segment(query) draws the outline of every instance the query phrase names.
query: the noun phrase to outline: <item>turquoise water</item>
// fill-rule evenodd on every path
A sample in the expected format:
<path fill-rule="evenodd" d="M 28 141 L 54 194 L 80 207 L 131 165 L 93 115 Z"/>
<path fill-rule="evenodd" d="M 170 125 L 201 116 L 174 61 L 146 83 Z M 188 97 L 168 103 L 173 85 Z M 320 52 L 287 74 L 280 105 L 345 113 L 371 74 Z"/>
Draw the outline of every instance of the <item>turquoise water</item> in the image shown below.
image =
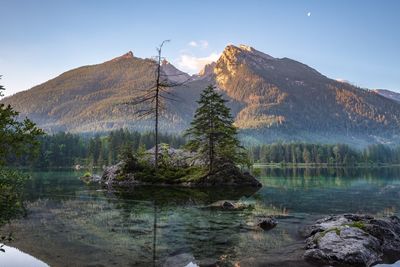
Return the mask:
<path fill-rule="evenodd" d="M 107 191 L 97 185 L 86 185 L 77 178 L 83 173 L 67 171 L 49 171 L 31 172 L 32 180 L 26 187 L 28 216 L 3 227 L 2 231 L 13 231 L 15 239 L 0 255 L 0 267 L 19 258 L 13 247 L 34 257 L 23 264 L 14 266 L 117 266 L 185 266 L 191 262 L 198 265 L 218 262 L 222 266 L 310 266 L 301 260 L 303 241 L 300 232 L 304 226 L 325 215 L 351 212 L 368 213 L 375 215 L 400 215 L 400 168 L 380 168 L 376 169 L 263 169 L 259 179 L 263 184 L 262 189 L 234 189 L 230 188 L 198 189 L 151 187 L 139 187 L 129 191 Z M 231 211 L 210 209 L 207 205 L 220 200 L 232 200 L 250 204 L 250 208 L 238 211 Z M 255 225 L 259 217 L 275 215 L 279 223 L 277 227 L 265 233 Z M 32 259 L 39 261 L 45 265 L 40 265 Z"/>

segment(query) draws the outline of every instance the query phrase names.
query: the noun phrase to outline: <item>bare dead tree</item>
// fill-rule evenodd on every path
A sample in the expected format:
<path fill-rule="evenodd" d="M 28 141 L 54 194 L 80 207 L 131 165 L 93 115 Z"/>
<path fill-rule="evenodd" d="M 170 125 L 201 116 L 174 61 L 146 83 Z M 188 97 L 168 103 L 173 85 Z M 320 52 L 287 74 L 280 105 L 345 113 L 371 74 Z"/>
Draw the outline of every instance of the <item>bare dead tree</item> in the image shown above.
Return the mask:
<path fill-rule="evenodd" d="M 166 75 L 162 70 L 162 51 L 164 44 L 171 40 L 164 40 L 157 49 L 157 55 L 155 58 L 156 65 L 155 72 L 155 80 L 146 90 L 141 90 L 141 94 L 137 95 L 131 100 L 123 104 L 127 104 L 137 106 L 144 106 L 144 108 L 137 111 L 138 118 L 154 118 L 154 127 L 155 145 L 154 160 L 155 170 L 158 171 L 159 147 L 159 124 L 161 113 L 166 108 L 165 101 L 177 101 L 176 97 L 170 90 L 171 88 L 184 85 L 188 80 L 181 82 L 174 82 L 170 80 L 170 76 L 177 76 L 182 75 L 185 73 L 174 75 Z"/>

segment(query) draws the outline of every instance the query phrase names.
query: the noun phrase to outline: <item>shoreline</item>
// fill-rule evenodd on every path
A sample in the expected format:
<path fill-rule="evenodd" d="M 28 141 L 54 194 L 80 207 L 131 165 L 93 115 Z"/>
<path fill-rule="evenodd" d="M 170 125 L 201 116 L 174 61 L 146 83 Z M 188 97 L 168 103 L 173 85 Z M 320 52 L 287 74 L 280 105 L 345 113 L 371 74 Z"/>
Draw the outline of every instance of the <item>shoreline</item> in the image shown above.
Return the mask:
<path fill-rule="evenodd" d="M 283 168 L 281 169 L 288 168 L 330 168 L 334 169 L 343 168 L 349 169 L 354 168 L 383 168 L 400 167 L 400 163 L 398 164 L 367 164 L 345 165 L 335 165 L 324 163 L 309 163 L 311 164 L 301 163 L 296 164 L 288 163 L 256 163 L 252 165 L 252 168 L 258 169 L 263 168 Z M 10 169 L 25 170 L 49 170 L 60 171 L 64 170 L 68 171 L 72 170 L 78 172 L 82 172 L 90 170 L 99 171 L 104 171 L 103 167 L 98 166 L 92 167 L 82 167 L 78 170 L 73 166 L 60 166 L 56 167 L 42 168 L 22 166 L 6 166 Z"/>

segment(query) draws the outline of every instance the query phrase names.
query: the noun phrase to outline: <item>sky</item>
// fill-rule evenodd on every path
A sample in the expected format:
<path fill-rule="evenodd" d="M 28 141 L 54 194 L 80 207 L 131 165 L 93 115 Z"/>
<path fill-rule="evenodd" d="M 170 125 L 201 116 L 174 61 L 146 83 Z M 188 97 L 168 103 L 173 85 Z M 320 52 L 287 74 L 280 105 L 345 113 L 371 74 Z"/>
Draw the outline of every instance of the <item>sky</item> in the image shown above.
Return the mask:
<path fill-rule="evenodd" d="M 172 40 L 164 46 L 163 53 L 172 64 L 186 72 L 195 73 L 206 63 L 216 60 L 227 44 L 244 44 L 275 57 L 288 57 L 309 65 L 330 78 L 346 80 L 358 86 L 368 88 L 383 88 L 400 92 L 400 0 L 326 0 L 226 1 L 222 0 L 182 1 L 156 1 L 64 0 L 0 0 L 0 83 L 6 87 L 6 96 L 47 81 L 70 69 L 86 65 L 101 63 L 130 51 L 136 56 L 144 58 L 154 56 L 158 45 L 165 39 Z"/>

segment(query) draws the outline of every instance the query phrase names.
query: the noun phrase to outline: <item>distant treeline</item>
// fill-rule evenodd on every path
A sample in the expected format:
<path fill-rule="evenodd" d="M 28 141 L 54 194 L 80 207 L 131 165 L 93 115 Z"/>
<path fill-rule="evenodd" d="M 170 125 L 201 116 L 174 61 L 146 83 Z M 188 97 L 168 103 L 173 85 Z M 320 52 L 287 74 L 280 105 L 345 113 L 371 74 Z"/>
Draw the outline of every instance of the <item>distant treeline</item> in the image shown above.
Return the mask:
<path fill-rule="evenodd" d="M 87 137 L 76 134 L 66 133 L 58 133 L 54 135 L 47 135 L 39 138 L 41 144 L 37 157 L 32 161 L 23 157 L 18 159 L 12 158 L 8 158 L 8 164 L 15 166 L 28 166 L 40 168 L 63 167 L 68 167 L 77 165 L 88 166 L 100 166 L 113 164 L 119 161 L 119 155 L 123 150 L 129 148 L 136 152 L 141 145 L 148 150 L 154 145 L 154 134 L 148 133 L 130 132 L 129 130 L 120 130 L 112 131 L 107 134 Z M 160 142 L 167 143 L 172 147 L 176 148 L 185 144 L 185 139 L 179 136 L 166 134 L 160 134 Z"/>
<path fill-rule="evenodd" d="M 79 165 L 90 167 L 114 164 L 119 161 L 119 154 L 125 149 L 131 149 L 136 152 L 141 145 L 147 149 L 153 148 L 154 140 L 154 135 L 150 132 L 145 133 L 133 132 L 121 129 L 104 134 L 92 136 L 84 136 L 76 134 L 66 133 L 60 133 L 53 135 L 47 135 L 40 137 L 40 149 L 37 157 L 33 162 L 26 158 L 8 158 L 8 164 L 14 166 L 27 166 L 40 168 L 65 167 L 69 167 Z M 262 163 L 267 164 L 271 163 L 286 164 L 315 164 L 342 165 L 348 166 L 362 164 L 400 164 L 400 147 L 393 148 L 383 145 L 372 145 L 362 150 L 355 149 L 347 145 L 341 144 L 332 145 L 326 144 L 284 143 L 277 143 L 247 147 L 250 159 L 255 163 Z M 178 148 L 183 146 L 187 141 L 181 136 L 166 134 L 161 134 L 160 138 L 160 142 L 169 144 L 171 147 Z"/>
<path fill-rule="evenodd" d="M 372 145 L 362 150 L 358 150 L 344 144 L 338 144 L 334 145 L 328 144 L 315 144 L 293 143 L 278 143 L 274 144 L 255 146 L 248 148 L 250 157 L 254 163 L 272 163 L 295 164 L 318 164 L 341 165 L 372 164 L 396 164 L 400 163 L 400 147 L 393 148 L 380 144 Z"/>

